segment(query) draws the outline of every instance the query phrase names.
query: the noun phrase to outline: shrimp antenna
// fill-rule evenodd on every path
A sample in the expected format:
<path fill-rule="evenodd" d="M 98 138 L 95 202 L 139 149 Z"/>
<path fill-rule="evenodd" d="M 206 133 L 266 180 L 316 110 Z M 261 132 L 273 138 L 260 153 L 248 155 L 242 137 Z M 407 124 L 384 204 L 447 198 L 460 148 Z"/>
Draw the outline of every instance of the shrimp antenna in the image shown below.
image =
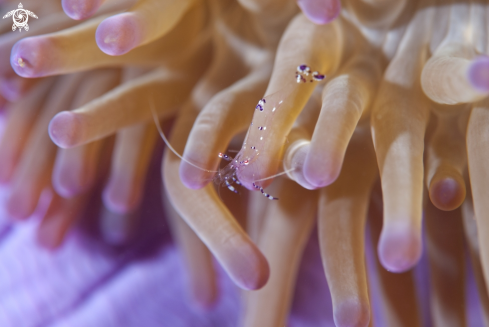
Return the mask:
<path fill-rule="evenodd" d="M 206 172 L 213 173 L 218 173 L 218 171 L 207 170 L 196 165 L 184 158 L 173 148 L 168 140 L 165 135 L 162 129 L 159 121 L 158 116 L 154 107 L 153 99 L 151 99 L 150 105 L 150 109 L 152 113 L 153 118 L 158 131 L 161 137 L 168 148 L 179 158 L 183 161 L 193 166 L 194 167 Z"/>
<path fill-rule="evenodd" d="M 276 177 L 281 176 L 290 172 L 292 172 L 296 169 L 295 168 L 291 168 L 291 169 L 286 170 L 282 172 L 276 174 L 268 177 L 256 180 L 253 182 L 258 182 L 268 180 Z"/>

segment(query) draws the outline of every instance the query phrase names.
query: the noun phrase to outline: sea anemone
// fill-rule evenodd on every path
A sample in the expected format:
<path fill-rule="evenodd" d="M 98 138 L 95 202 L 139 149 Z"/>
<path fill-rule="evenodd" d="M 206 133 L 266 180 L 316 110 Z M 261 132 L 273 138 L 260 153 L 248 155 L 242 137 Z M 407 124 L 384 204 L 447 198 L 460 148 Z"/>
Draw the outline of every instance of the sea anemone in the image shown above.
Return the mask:
<path fill-rule="evenodd" d="M 375 324 L 419 326 L 423 312 L 418 312 L 412 271 L 422 255 L 422 217 L 426 219 L 427 259 L 430 271 L 431 317 L 436 324 L 464 323 L 464 234 L 469 243 L 473 267 L 485 311 L 487 306 L 484 276 L 489 259 L 485 245 L 484 198 L 486 181 L 484 129 L 488 89 L 484 3 L 475 2 L 368 0 L 303 0 L 296 2 L 243 0 L 233 3 L 219 0 L 197 1 L 146 0 L 118 2 L 63 0 L 62 7 L 71 18 L 88 21 L 77 24 L 60 13 L 59 5 L 50 2 L 53 18 L 23 39 L 15 33 L 0 36 L 0 54 L 11 50 L 10 63 L 0 56 L 0 106 L 9 106 L 5 130 L 0 145 L 0 179 L 11 184 L 5 207 L 10 216 L 23 219 L 35 213 L 44 217 L 36 227 L 40 242 L 50 248 L 58 247 L 91 200 L 101 197 L 105 208 L 91 218 L 100 216 L 99 227 L 106 242 L 122 245 L 138 239 L 135 226 L 152 225 L 134 212 L 145 209 L 144 185 L 147 179 L 161 181 L 151 169 L 153 153 L 158 154 L 157 131 L 167 143 L 162 165 L 164 211 L 184 260 L 193 300 L 207 310 L 218 302 L 218 270 L 213 263 L 213 255 L 234 283 L 246 290 L 240 319 L 243 326 L 283 326 L 294 307 L 294 285 L 300 285 L 301 257 L 312 251 L 308 241 L 317 219 L 318 247 L 331 294 L 333 319 L 336 326 L 368 326 L 373 312 Z M 84 323 L 83 314 L 94 309 L 91 301 L 69 321 L 69 326 Z M 169 139 L 159 122 L 175 116 Z M 378 303 L 386 307 L 384 318 L 377 318 Z M 368 250 L 378 242 L 378 259 Z M 393 291 L 395 283 L 403 283 L 398 294 Z M 42 316 L 33 325 L 53 319 Z M 222 167 L 220 157 L 232 160 Z M 105 294 L 117 294 L 117 285 Z"/>

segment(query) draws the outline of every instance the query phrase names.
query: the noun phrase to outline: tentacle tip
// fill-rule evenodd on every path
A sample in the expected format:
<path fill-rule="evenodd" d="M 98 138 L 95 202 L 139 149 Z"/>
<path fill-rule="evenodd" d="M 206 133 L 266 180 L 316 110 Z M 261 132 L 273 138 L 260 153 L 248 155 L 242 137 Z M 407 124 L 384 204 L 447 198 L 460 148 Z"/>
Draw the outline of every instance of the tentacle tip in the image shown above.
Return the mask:
<path fill-rule="evenodd" d="M 296 0 L 299 6 L 306 17 L 312 22 L 316 24 L 321 25 L 327 24 L 335 20 L 339 15 L 341 11 L 341 2 L 338 0 Z"/>
<path fill-rule="evenodd" d="M 441 210 L 445 211 L 449 211 L 454 210 L 460 206 L 463 202 L 465 198 L 466 192 L 465 184 L 461 178 L 458 180 L 448 177 L 443 179 L 432 182 L 429 188 L 429 196 L 434 206 Z"/>
<path fill-rule="evenodd" d="M 236 285 L 245 290 L 257 290 L 265 286 L 270 276 L 270 268 L 267 260 L 263 254 L 258 249 L 253 243 L 247 245 L 243 244 L 240 249 L 235 251 L 233 260 L 239 261 L 235 267 L 231 268 L 230 275 Z M 243 256 L 243 251 L 245 252 Z"/>
<path fill-rule="evenodd" d="M 339 155 L 334 152 L 324 153 L 320 156 L 312 151 L 308 151 L 303 168 L 304 177 L 308 183 L 315 187 L 316 189 L 328 186 L 336 181 L 340 174 L 343 162 L 343 155 Z"/>
<path fill-rule="evenodd" d="M 96 42 L 100 49 L 105 53 L 112 56 L 119 56 L 127 53 L 139 45 L 142 37 L 139 24 L 133 14 L 129 13 L 125 13 L 113 16 L 106 19 L 99 25 L 96 31 Z"/>
<path fill-rule="evenodd" d="M 206 186 L 212 179 L 212 174 L 204 171 L 195 167 L 184 161 L 182 161 L 179 168 L 179 172 L 180 178 L 184 186 L 190 189 L 197 190 L 202 188 Z"/>
<path fill-rule="evenodd" d="M 69 199 L 74 197 L 80 193 L 77 187 L 74 187 L 70 185 L 67 185 L 66 181 L 59 181 L 55 179 L 52 182 L 53 188 L 57 194 L 66 199 Z"/>
<path fill-rule="evenodd" d="M 471 62 L 467 73 L 468 75 L 468 80 L 474 89 L 482 93 L 489 93 L 489 57 L 485 56 L 479 56 Z"/>
<path fill-rule="evenodd" d="M 357 299 L 348 299 L 339 303 L 334 309 L 334 318 L 335 326 L 340 327 L 367 327 L 369 323 L 370 319 L 370 309 L 367 301 L 361 301 Z"/>
<path fill-rule="evenodd" d="M 309 151 L 309 145 L 301 146 L 295 149 L 292 145 L 293 152 L 288 153 L 287 156 L 288 160 L 284 164 L 284 169 L 286 172 L 287 176 L 303 187 L 309 190 L 314 190 L 322 187 L 324 183 L 314 175 L 313 177 L 308 170 L 305 162 L 307 162 L 307 155 Z M 306 172 L 309 172 L 308 176 L 306 176 Z"/>
<path fill-rule="evenodd" d="M 81 140 L 80 130 L 80 123 L 77 117 L 73 112 L 63 111 L 54 116 L 49 125 L 48 128 L 49 135 L 52 141 L 58 146 L 65 149 L 74 147 L 78 145 Z"/>
<path fill-rule="evenodd" d="M 48 36 L 36 36 L 32 37 L 28 37 L 20 40 L 12 47 L 10 58 L 10 62 L 13 69 L 20 77 L 31 78 L 42 77 L 49 73 L 49 67 L 55 60 L 53 57 L 53 48 L 55 48 Z"/>
<path fill-rule="evenodd" d="M 313 172 L 308 171 L 305 167 L 304 172 L 304 176 L 307 182 L 315 188 L 320 188 L 325 187 L 334 183 L 339 176 L 340 170 L 336 171 Z"/>
<path fill-rule="evenodd" d="M 390 226 L 384 227 L 382 231 L 378 247 L 378 253 L 381 264 L 389 271 L 398 273 L 407 271 L 416 265 L 421 255 L 422 249 L 420 232 L 418 232 L 412 227 L 406 224 L 399 224 L 391 223 Z"/>
<path fill-rule="evenodd" d="M 251 191 L 260 191 L 260 188 L 256 188 L 254 185 L 255 183 L 251 181 L 247 180 L 243 180 L 240 176 L 237 176 L 239 181 L 240 181 L 241 185 L 242 186 L 247 189 Z"/>
<path fill-rule="evenodd" d="M 36 240 L 39 245 L 43 248 L 47 250 L 53 251 L 59 248 L 63 241 L 63 237 L 58 236 L 53 232 L 41 224 L 41 225 L 37 231 L 36 236 Z"/>
<path fill-rule="evenodd" d="M 119 187 L 118 188 L 114 187 L 109 181 L 109 185 L 104 189 L 102 196 L 103 202 L 105 207 L 111 212 L 116 214 L 123 215 L 129 214 L 135 211 L 138 207 L 140 202 L 138 198 L 134 196 L 132 197 L 128 196 L 127 190 L 124 190 Z"/>
<path fill-rule="evenodd" d="M 260 189 L 264 189 L 270 185 L 273 181 L 273 178 L 267 178 L 268 177 L 274 174 L 273 170 L 270 170 L 269 173 L 262 172 L 258 173 L 252 173 L 251 171 L 243 170 L 236 170 L 236 176 L 242 186 L 251 191 L 260 191 Z M 261 180 L 266 177 L 267 179 Z"/>
<path fill-rule="evenodd" d="M 24 220 L 31 216 L 35 209 L 35 206 L 33 209 L 33 205 L 26 200 L 26 195 L 21 193 L 13 193 L 7 200 L 5 209 L 8 216 L 15 220 Z"/>
<path fill-rule="evenodd" d="M 58 172 L 55 169 L 52 180 L 52 185 L 57 194 L 66 199 L 72 198 L 82 194 L 88 191 L 93 185 L 95 181 L 95 175 L 81 177 L 73 173 L 74 170 L 63 169 L 65 170 Z"/>
<path fill-rule="evenodd" d="M 258 272 L 253 276 L 249 276 L 238 281 L 236 283 L 239 287 L 245 290 L 258 290 L 265 286 L 269 278 L 269 273 L 270 275 L 269 269 L 265 270 L 267 271 L 262 271 Z M 268 268 L 268 264 L 267 267 Z"/>
<path fill-rule="evenodd" d="M 83 20 L 89 18 L 95 14 L 97 10 L 100 6 L 102 1 L 100 0 L 62 0 L 61 4 L 64 11 L 66 15 L 72 19 L 77 20 Z"/>
<path fill-rule="evenodd" d="M 215 307 L 218 298 L 218 294 L 216 289 L 212 289 L 206 288 L 208 289 L 192 289 L 192 301 L 195 307 L 202 311 L 207 312 L 211 311 Z"/>

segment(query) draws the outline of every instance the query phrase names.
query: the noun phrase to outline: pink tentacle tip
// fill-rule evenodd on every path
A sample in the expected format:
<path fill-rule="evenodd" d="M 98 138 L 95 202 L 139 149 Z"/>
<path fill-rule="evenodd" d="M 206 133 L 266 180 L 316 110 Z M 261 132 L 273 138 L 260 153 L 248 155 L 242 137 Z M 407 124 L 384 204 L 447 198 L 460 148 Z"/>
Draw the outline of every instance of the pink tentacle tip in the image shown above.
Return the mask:
<path fill-rule="evenodd" d="M 340 0 L 297 0 L 298 5 L 306 17 L 315 24 L 322 25 L 329 23 L 336 19 L 339 15 L 341 11 L 341 4 Z"/>
<path fill-rule="evenodd" d="M 325 187 L 333 183 L 338 178 L 341 171 L 342 161 L 338 160 L 326 160 L 328 159 L 319 160 L 313 156 L 315 155 L 310 152 L 306 158 L 303 171 L 304 171 L 304 176 L 308 183 L 314 186 L 314 188 L 320 188 Z"/>
<path fill-rule="evenodd" d="M 465 198 L 466 192 L 465 185 L 462 180 L 457 181 L 456 179 L 450 177 L 446 177 L 431 184 L 429 190 L 429 195 L 432 202 L 438 209 L 443 210 L 449 211 L 455 209 L 461 205 Z"/>
<path fill-rule="evenodd" d="M 75 20 L 81 20 L 86 19 L 90 17 L 95 14 L 95 13 L 102 3 L 102 0 L 62 0 L 62 7 L 67 16 Z"/>
<path fill-rule="evenodd" d="M 179 168 L 179 172 L 180 178 L 182 182 L 186 187 L 190 189 L 197 190 L 205 187 L 208 183 L 212 181 L 213 175 L 212 173 L 206 172 L 184 161 L 182 161 Z"/>
<path fill-rule="evenodd" d="M 234 282 L 241 288 L 245 290 L 257 290 L 266 285 L 270 275 L 270 268 L 266 259 L 257 248 L 252 255 L 250 252 L 243 256 L 239 255 L 235 259 L 244 259 L 230 275 Z M 245 268 L 245 262 L 249 264 Z"/>
<path fill-rule="evenodd" d="M 242 186 L 251 191 L 259 191 L 259 188 L 256 187 L 254 181 L 256 179 L 260 179 L 258 178 L 257 178 L 252 175 L 248 174 L 248 172 L 243 172 L 237 169 L 236 174 L 236 175 Z M 260 186 L 262 185 L 261 183 Z"/>
<path fill-rule="evenodd" d="M 378 253 L 381 264 L 389 271 L 398 273 L 407 271 L 416 265 L 421 255 L 422 249 L 420 232 L 407 223 L 400 223 L 390 222 L 384 225 L 378 245 Z"/>
<path fill-rule="evenodd" d="M 18 191 L 11 194 L 6 203 L 6 211 L 9 216 L 13 219 L 18 220 L 23 220 L 28 218 L 34 211 L 36 203 L 32 203 L 32 200 L 28 192 L 22 192 Z"/>
<path fill-rule="evenodd" d="M 484 93 L 489 93 L 489 57 L 485 56 L 479 56 L 472 61 L 470 65 L 467 73 L 468 75 L 468 79 L 471 85 L 478 91 Z"/>
<path fill-rule="evenodd" d="M 213 290 L 211 285 L 193 285 L 191 295 L 193 303 L 198 310 L 205 312 L 209 312 L 214 309 L 218 301 L 219 296 L 217 291 L 214 288 Z"/>
<path fill-rule="evenodd" d="M 55 166 L 55 172 L 53 173 L 52 184 L 56 192 L 61 196 L 65 198 L 71 198 L 86 192 L 93 186 L 95 177 L 95 167 L 80 166 L 80 163 L 76 163 L 73 165 L 79 165 L 78 167 L 74 167 L 71 164 L 70 168 Z M 82 170 L 83 169 L 85 170 L 84 175 L 80 175 L 80 173 L 74 173 Z"/>
<path fill-rule="evenodd" d="M 128 189 L 129 185 L 128 183 L 124 183 L 112 180 L 110 180 L 107 186 L 102 193 L 102 197 L 105 207 L 113 213 L 122 215 L 131 213 L 136 210 L 140 203 L 140 192 L 132 192 Z"/>
<path fill-rule="evenodd" d="M 251 191 L 260 191 L 265 188 L 269 186 L 272 182 L 274 178 L 268 178 L 274 174 L 275 170 L 271 169 L 263 168 L 266 167 L 267 161 L 263 164 L 254 160 L 247 166 L 241 166 L 236 169 L 236 177 L 240 182 L 242 186 Z M 267 178 L 265 181 L 261 179 Z"/>
<path fill-rule="evenodd" d="M 334 305 L 334 322 L 337 327 L 367 327 L 369 323 L 370 319 L 370 310 L 369 305 L 367 301 L 362 301 L 357 298 L 349 298 L 342 301 L 336 305 Z"/>
<path fill-rule="evenodd" d="M 79 126 L 79 122 L 75 114 L 65 111 L 57 114 L 51 121 L 49 125 L 48 130 L 51 140 L 58 146 L 62 148 L 69 148 L 77 146 L 80 140 Z"/>
<path fill-rule="evenodd" d="M 12 48 L 10 59 L 10 62 L 13 69 L 20 77 L 30 78 L 41 77 L 43 73 L 42 70 L 46 68 L 53 56 L 49 56 L 46 54 L 52 54 L 53 46 L 49 39 L 43 36 L 37 37 L 28 37 L 17 42 Z"/>
<path fill-rule="evenodd" d="M 127 53 L 136 47 L 141 43 L 142 38 L 140 24 L 137 20 L 134 14 L 128 13 L 125 13 L 113 16 L 106 19 L 99 25 L 96 31 L 96 40 L 97 44 L 102 51 L 108 55 L 117 56 L 122 55 Z"/>

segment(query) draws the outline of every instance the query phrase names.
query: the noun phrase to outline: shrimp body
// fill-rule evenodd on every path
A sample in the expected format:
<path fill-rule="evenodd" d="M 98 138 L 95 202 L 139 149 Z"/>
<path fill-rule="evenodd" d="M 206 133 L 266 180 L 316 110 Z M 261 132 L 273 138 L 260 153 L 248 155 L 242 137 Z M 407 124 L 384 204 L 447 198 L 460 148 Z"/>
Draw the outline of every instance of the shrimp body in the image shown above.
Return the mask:
<path fill-rule="evenodd" d="M 299 65 L 295 74 L 295 82 L 292 81 L 288 86 L 278 92 L 274 93 L 259 100 L 255 108 L 255 113 L 251 124 L 249 128 L 242 147 L 236 156 L 232 159 L 227 155 L 220 153 L 219 157 L 231 162 L 215 176 L 215 181 L 236 193 L 237 192 L 232 183 L 241 185 L 239 176 L 242 176 L 243 171 L 250 168 L 250 164 L 254 162 L 260 154 L 261 149 L 264 148 L 267 141 L 271 136 L 270 134 L 272 129 L 268 127 L 274 120 L 274 115 L 280 112 L 280 108 L 285 105 L 287 97 L 297 88 L 299 84 L 311 82 L 318 82 L 323 80 L 325 76 L 316 71 L 312 72 L 309 66 L 305 65 Z M 251 183 L 256 190 L 260 190 L 263 195 L 272 201 L 278 199 L 266 193 L 262 187 L 257 183 L 260 182 L 256 180 Z"/>
<path fill-rule="evenodd" d="M 309 66 L 303 64 L 297 67 L 295 75 L 295 82 L 291 81 L 291 83 L 282 90 L 260 99 L 256 105 L 253 120 L 248 131 L 241 149 L 233 159 L 225 154 L 219 153 L 219 157 L 230 162 L 224 168 L 218 171 L 213 171 L 207 170 L 187 160 L 173 148 L 163 132 L 152 102 L 150 108 L 158 131 L 163 140 L 170 150 L 180 159 L 197 168 L 207 172 L 216 173 L 214 179 L 215 183 L 226 187 L 234 193 L 238 193 L 233 184 L 241 185 L 240 177 L 245 170 L 250 168 L 250 164 L 254 162 L 260 153 L 260 149 L 264 148 L 267 141 L 271 137 L 270 133 L 272 129 L 268 127 L 274 120 L 274 115 L 280 112 L 280 108 L 285 105 L 287 97 L 299 87 L 298 85 L 310 82 L 319 82 L 324 80 L 325 76 L 316 71 L 312 72 Z M 259 190 L 266 197 L 271 200 L 279 200 L 265 192 L 262 186 L 257 183 L 285 173 L 281 173 L 264 179 L 253 180 L 252 185 L 255 190 Z"/>

